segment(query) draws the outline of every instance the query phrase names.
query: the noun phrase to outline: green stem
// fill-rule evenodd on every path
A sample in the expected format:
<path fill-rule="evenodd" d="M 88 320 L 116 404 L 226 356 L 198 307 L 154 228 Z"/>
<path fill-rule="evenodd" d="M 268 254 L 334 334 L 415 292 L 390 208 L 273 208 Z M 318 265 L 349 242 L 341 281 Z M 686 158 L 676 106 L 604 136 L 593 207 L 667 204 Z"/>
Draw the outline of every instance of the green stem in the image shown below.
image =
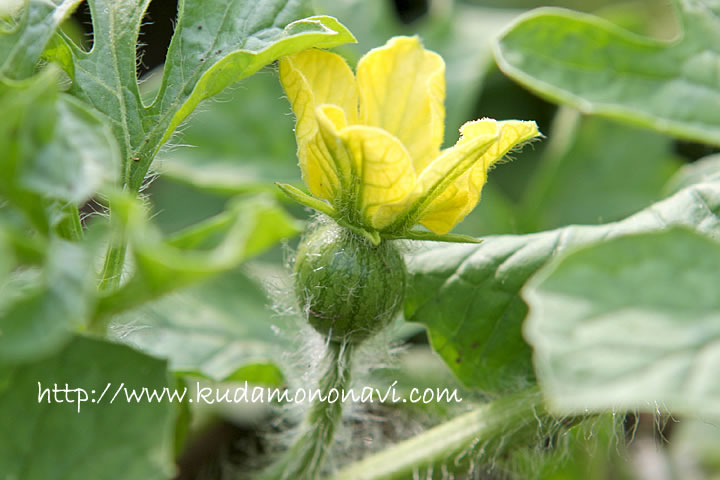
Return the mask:
<path fill-rule="evenodd" d="M 124 268 L 127 245 L 123 239 L 122 229 L 118 224 L 113 227 L 115 231 L 110 240 L 107 249 L 98 287 L 99 292 L 109 292 L 117 290 L 120 286 L 123 268 Z M 105 335 L 107 327 L 107 321 L 106 316 L 96 315 L 90 321 L 88 328 L 89 331 L 100 335 Z"/>
<path fill-rule="evenodd" d="M 122 272 L 124 267 L 127 245 L 125 240 L 124 229 L 121 223 L 116 221 L 112 223 L 113 233 L 108 245 L 100 281 L 99 286 L 99 291 L 104 292 L 118 289 L 121 282 Z M 112 209 L 111 211 L 111 220 L 112 218 Z"/>
<path fill-rule="evenodd" d="M 331 342 L 329 346 L 329 365 L 318 386 L 324 400 L 317 399 L 304 419 L 299 436 L 291 447 L 269 470 L 263 478 L 267 480 L 292 480 L 299 479 L 314 480 L 319 478 L 327 455 L 331 447 L 336 428 L 342 419 L 342 398 L 343 392 L 349 384 L 350 380 L 352 347 L 348 344 L 342 344 Z M 335 400 L 335 394 L 329 394 L 334 389 L 338 391 L 339 399 L 331 403 L 327 401 L 328 395 Z"/>
<path fill-rule="evenodd" d="M 145 138 L 142 147 L 138 149 L 134 149 L 127 145 L 126 152 L 133 151 L 125 157 L 127 162 L 122 182 L 122 190 L 131 192 L 136 197 L 141 189 L 151 164 L 164 140 L 156 128 L 151 135 Z M 113 222 L 112 228 L 113 230 L 111 239 L 108 245 L 98 287 L 99 291 L 104 292 L 116 290 L 120 286 L 122 274 L 124 268 L 127 249 L 127 243 L 124 228 L 120 222 Z M 100 334 L 106 333 L 107 321 L 101 316 L 97 316 L 90 322 L 89 330 Z M 113 215 L 112 203 L 109 207 L 111 219 Z"/>
<path fill-rule="evenodd" d="M 68 204 L 62 208 L 64 216 L 57 226 L 56 230 L 59 236 L 67 240 L 74 241 L 80 241 L 83 237 L 83 231 L 77 206 L 73 204 Z"/>
<path fill-rule="evenodd" d="M 482 461 L 479 455 L 496 456 L 501 454 L 504 446 L 522 443 L 518 436 L 528 440 L 537 436 L 538 420 L 545 414 L 541 395 L 538 389 L 534 387 L 525 391 L 495 400 L 421 434 L 348 466 L 333 476 L 333 480 L 380 480 L 413 478 L 414 474 L 423 469 L 437 469 L 443 465 L 450 470 L 463 468 L 468 469 L 473 462 Z"/>

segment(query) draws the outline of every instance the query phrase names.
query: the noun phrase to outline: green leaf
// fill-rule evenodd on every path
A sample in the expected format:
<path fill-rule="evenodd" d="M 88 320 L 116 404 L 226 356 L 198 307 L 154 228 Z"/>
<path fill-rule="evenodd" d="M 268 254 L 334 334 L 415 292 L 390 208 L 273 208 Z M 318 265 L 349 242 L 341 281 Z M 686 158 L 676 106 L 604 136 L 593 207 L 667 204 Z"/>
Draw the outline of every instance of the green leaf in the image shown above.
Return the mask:
<path fill-rule="evenodd" d="M 90 318 L 96 300 L 96 273 L 93 267 L 95 259 L 104 238 L 104 228 L 98 224 L 93 227 L 82 242 L 68 242 L 55 237 L 44 246 L 43 259 L 41 265 L 13 265 L 14 269 L 4 279 L 0 271 L 0 364 L 26 362 L 58 351 L 71 337 L 73 332 L 85 327 Z M 6 231 L 3 236 L 12 255 L 13 248 L 8 244 L 21 241 L 15 232 Z M 28 242 L 25 234 L 22 241 Z"/>
<path fill-rule="evenodd" d="M 254 198 L 249 200 L 232 202 L 227 211 L 175 235 L 169 239 L 163 239 L 159 231 L 149 222 L 143 209 L 137 202 L 120 197 L 113 202 L 114 211 L 120 217 L 130 235 L 135 263 L 135 274 L 118 290 L 101 297 L 96 316 L 101 317 L 128 310 L 177 290 L 187 287 L 234 268 L 242 262 L 264 251 L 281 240 L 299 233 L 299 224 L 274 203 L 265 198 Z"/>
<path fill-rule="evenodd" d="M 333 17 L 319 16 L 295 20 L 308 11 L 301 3 L 284 0 L 266 0 L 258 7 L 255 2 L 182 2 L 182 11 L 168 53 L 160 89 L 151 111 L 160 118 L 172 115 L 163 139 L 165 141 L 185 117 L 192 112 L 199 102 L 218 93 L 231 84 L 248 76 L 280 57 L 312 47 L 328 48 L 355 40 L 351 33 Z M 238 23 L 231 19 L 244 19 Z"/>
<path fill-rule="evenodd" d="M 674 229 L 663 232 L 617 238 L 573 252 L 551 263 L 532 280 L 522 294 L 531 307 L 524 332 L 534 351 L 534 361 L 540 384 L 552 409 L 565 414 L 609 410 L 640 410 L 653 413 L 660 409 L 695 416 L 720 416 L 720 384 L 717 374 L 720 364 L 720 297 L 716 294 L 720 279 L 720 243 L 691 231 Z"/>
<path fill-rule="evenodd" d="M 87 316 L 88 304 L 86 297 L 89 291 L 87 279 L 93 279 L 85 267 L 90 259 L 85 256 L 80 248 L 70 243 L 59 241 L 48 253 L 49 257 L 44 272 L 38 269 L 24 270 L 8 277 L 2 284 L 3 295 L 0 304 L 0 362 L 13 363 L 25 361 L 58 349 L 71 336 L 73 328 L 79 327 Z"/>
<path fill-rule="evenodd" d="M 242 271 L 236 269 L 204 283 L 147 305 L 139 312 L 130 313 L 119 318 L 119 323 L 130 323 L 129 329 L 118 327 L 117 332 L 123 341 L 154 356 L 168 359 L 171 370 L 177 373 L 203 377 L 219 381 L 232 380 L 269 385 L 280 385 L 283 381 L 283 376 L 277 365 L 282 343 L 272 329 L 278 320 L 268 306 L 269 300 L 258 282 Z"/>
<path fill-rule="evenodd" d="M 4 30 L 0 25 L 0 76 L 16 79 L 23 79 L 32 75 L 34 69 L 42 54 L 44 49 L 62 22 L 70 15 L 82 0 L 28 0 L 20 15 L 19 21 L 8 30 Z"/>
<path fill-rule="evenodd" d="M 20 180 L 28 189 L 51 198 L 67 201 L 74 204 L 82 204 L 103 187 L 116 181 L 119 175 L 118 167 L 120 163 L 116 145 L 109 129 L 99 118 L 86 109 L 82 103 L 66 95 L 61 95 L 56 105 L 57 123 L 49 143 L 34 153 L 33 157 L 28 158 Z"/>
<path fill-rule="evenodd" d="M 548 145 L 524 202 L 523 212 L 525 223 L 532 226 L 534 231 L 581 223 L 589 224 L 605 223 L 623 218 L 663 198 L 664 186 L 681 162 L 672 152 L 673 144 L 671 139 L 661 134 L 625 126 L 599 117 L 582 117 L 574 109 L 561 109 L 555 120 Z"/>
<path fill-rule="evenodd" d="M 113 183 L 118 177 L 119 160 L 116 144 L 106 124 L 73 97 L 56 92 L 57 70 L 47 70 L 40 75 L 21 82 L 0 82 L 0 108 L 5 118 L 0 127 L 0 149 L 5 152 L 0 161 L 0 196 L 12 202 L 15 207 L 24 211 L 33 224 L 42 232 L 47 232 L 48 226 L 54 222 L 49 206 L 54 202 L 63 205 L 81 205 L 104 186 Z"/>
<path fill-rule="evenodd" d="M 150 0 L 129 0 L 123 1 L 101 0 L 92 0 L 88 2 L 92 16 L 93 30 L 93 46 L 91 52 L 86 52 L 66 38 L 74 57 L 73 71 L 74 75 L 71 93 L 107 116 L 112 123 L 113 133 L 120 146 L 125 179 L 131 158 L 136 156 L 134 152 L 144 139 L 144 108 L 141 101 L 136 76 L 136 47 L 140 25 Z"/>
<path fill-rule="evenodd" d="M 141 187 L 151 163 L 160 148 L 179 125 L 201 101 L 215 95 L 228 86 L 250 75 L 281 56 L 312 47 L 326 48 L 353 40 L 352 35 L 332 17 L 314 17 L 298 20 L 307 13 L 306 2 L 283 0 L 267 0 L 259 4 L 245 0 L 228 3 L 216 0 L 203 2 L 180 2 L 178 21 L 167 55 L 161 86 L 153 104 L 146 107 L 142 101 L 136 77 L 136 49 L 139 28 L 150 0 L 130 0 L 123 2 L 104 0 L 90 0 L 95 42 L 88 54 L 66 40 L 73 52 L 74 62 L 72 68 L 65 63 L 65 69 L 74 71 L 72 93 L 105 114 L 112 120 L 115 136 L 120 139 L 124 168 L 123 181 L 135 192 Z"/>
<path fill-rule="evenodd" d="M 60 471 L 67 478 L 89 478 L 101 480 L 123 478 L 135 478 L 164 480 L 174 475 L 172 449 L 175 408 L 166 398 L 162 402 L 142 401 L 127 401 L 123 391 L 111 402 L 115 393 L 123 384 L 126 389 L 161 389 L 170 387 L 164 363 L 127 347 L 98 340 L 77 337 L 57 355 L 35 363 L 13 368 L 0 368 L 0 408 L 4 413 L 0 418 L 0 429 L 6 437 L 0 453 L 0 469 L 5 477 L 27 480 L 44 480 L 57 477 Z M 58 403 L 52 391 L 54 385 L 63 390 L 67 384 L 69 389 L 84 388 L 88 401 L 78 405 L 78 392 L 57 393 Z M 46 394 L 42 392 L 47 388 L 52 390 Z"/>
<path fill-rule="evenodd" d="M 720 183 L 692 186 L 622 221 L 599 226 L 571 226 L 555 230 L 522 236 L 508 235 L 486 237 L 480 245 L 452 245 L 430 246 L 409 259 L 410 283 L 405 305 L 405 318 L 409 321 L 422 323 L 427 327 L 432 345 L 462 382 L 467 386 L 489 391 L 513 389 L 532 378 L 530 350 L 520 333 L 528 307 L 518 293 L 530 277 L 545 263 L 559 253 L 610 238 L 637 233 L 661 231 L 672 225 L 681 225 L 694 228 L 701 232 L 718 235 L 720 231 Z"/>
<path fill-rule="evenodd" d="M 528 88 L 551 101 L 571 105 L 584 112 L 605 115 L 680 137 L 720 146 L 720 120 L 716 113 L 720 108 L 720 90 L 715 72 L 720 50 L 720 9 L 702 0 L 676 0 L 684 33 L 679 40 L 667 43 L 635 35 L 597 17 L 559 9 L 538 9 L 519 19 L 497 43 L 496 58 L 501 69 L 508 75 Z"/>

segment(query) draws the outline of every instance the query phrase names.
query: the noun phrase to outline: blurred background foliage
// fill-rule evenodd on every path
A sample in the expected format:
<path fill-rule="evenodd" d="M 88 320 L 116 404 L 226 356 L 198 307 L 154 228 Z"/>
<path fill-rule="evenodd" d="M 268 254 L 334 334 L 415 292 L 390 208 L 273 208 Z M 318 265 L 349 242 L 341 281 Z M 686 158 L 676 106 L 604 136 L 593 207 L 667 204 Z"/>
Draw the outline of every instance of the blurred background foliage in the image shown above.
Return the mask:
<path fill-rule="evenodd" d="M 515 161 L 500 165 L 490 175 L 480 204 L 456 230 L 471 235 L 535 232 L 570 224 L 597 224 L 619 220 L 664 197 L 679 180 L 672 180 L 682 166 L 717 151 L 709 146 L 680 141 L 661 134 L 585 114 L 549 103 L 505 77 L 493 62 L 493 40 L 514 19 L 532 7 L 557 6 L 597 14 L 633 32 L 661 39 L 673 39 L 679 32 L 670 0 L 617 1 L 613 0 L 425 0 L 315 0 L 316 12 L 337 17 L 357 36 L 358 43 L 337 49 L 353 66 L 361 55 L 395 35 L 420 35 L 426 47 L 441 53 L 447 64 L 447 109 L 446 146 L 454 144 L 460 124 L 478 118 L 536 120 L 547 138 L 524 149 Z M 274 67 L 269 67 L 202 105 L 155 161 L 158 176 L 145 191 L 152 205 L 154 222 L 169 234 L 223 211 L 232 198 L 262 191 L 277 197 L 295 217 L 309 221 L 308 212 L 288 202 L 275 190 L 274 181 L 301 185 L 290 108 L 277 80 Z M 285 320 L 274 314 L 264 284 L 269 277 L 283 277 L 288 248 L 276 248 L 251 264 L 182 293 L 154 303 L 115 335 L 151 353 L 169 357 L 172 368 L 215 380 L 249 379 L 261 384 L 282 385 L 286 380 L 279 368 L 286 340 L 271 329 Z M 538 457 L 537 452 L 519 452 L 509 460 L 514 471 L 534 471 L 539 478 L 558 479 L 641 478 L 649 469 L 637 462 L 686 463 L 717 469 L 717 434 L 698 422 L 685 422 L 676 427 L 672 449 L 642 449 L 660 438 L 653 428 L 630 447 L 640 454 L 629 456 L 618 443 L 601 440 L 624 435 L 616 422 L 607 419 L 571 429 L 561 458 Z M 173 27 L 177 7 L 175 1 L 152 1 L 142 32 L 140 69 L 144 97 L 152 100 Z M 414 342 L 414 362 L 425 366 L 436 384 L 455 384 L 447 368 L 429 352 L 421 328 L 405 327 L 396 334 Z M 88 45 L 92 44 L 88 9 L 82 5 L 65 30 Z M 248 439 L 254 436 L 235 422 L 230 437 Z M 242 412 L 221 412 L 219 416 L 242 417 Z M 194 471 L 192 450 L 185 472 Z M 399 375 L 417 379 L 407 367 Z M 244 312 L 242 324 L 237 322 L 238 311 Z"/>

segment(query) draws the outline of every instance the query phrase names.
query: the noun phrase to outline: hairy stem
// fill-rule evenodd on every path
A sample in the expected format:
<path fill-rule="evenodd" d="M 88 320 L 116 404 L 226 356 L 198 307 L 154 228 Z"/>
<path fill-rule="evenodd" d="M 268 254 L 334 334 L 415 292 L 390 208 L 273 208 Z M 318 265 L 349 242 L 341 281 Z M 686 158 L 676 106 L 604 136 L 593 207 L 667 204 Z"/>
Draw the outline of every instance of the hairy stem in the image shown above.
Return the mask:
<path fill-rule="evenodd" d="M 263 479 L 270 480 L 287 480 L 302 479 L 313 480 L 319 478 L 327 455 L 331 447 L 336 428 L 342 419 L 342 394 L 350 380 L 352 347 L 348 344 L 329 343 L 329 365 L 318 386 L 322 396 L 315 401 L 303 422 L 300 433 L 291 447 L 268 471 Z"/>
<path fill-rule="evenodd" d="M 126 253 L 126 244 L 120 242 L 115 243 L 111 243 L 108 247 L 99 286 L 99 291 L 105 291 L 114 290 L 119 287 Z"/>
<path fill-rule="evenodd" d="M 490 461 L 487 457 L 501 455 L 504 445 L 516 445 L 521 440 L 515 437 L 537 436 L 538 420 L 545 414 L 541 395 L 537 388 L 533 388 L 495 400 L 434 428 L 385 450 L 346 467 L 333 477 L 333 480 L 378 480 L 414 478 L 416 472 L 430 471 L 444 466 L 449 470 L 468 468 L 476 462 Z"/>
<path fill-rule="evenodd" d="M 113 234 L 108 245 L 98 288 L 100 292 L 110 292 L 118 289 L 120 285 L 123 270 L 125 262 L 127 247 L 123 229 L 119 222 L 113 222 Z M 95 317 L 91 322 L 89 329 L 97 333 L 105 334 L 106 323 L 99 317 Z"/>
<path fill-rule="evenodd" d="M 109 292 L 117 290 L 120 285 L 123 268 L 124 268 L 127 245 L 124 240 L 119 240 L 121 231 L 120 227 L 116 225 L 116 235 L 112 237 L 108 245 L 98 287 L 99 292 Z M 108 321 L 107 316 L 95 315 L 90 321 L 88 328 L 89 331 L 99 335 L 105 335 L 107 329 Z"/>
<path fill-rule="evenodd" d="M 83 231 L 77 206 L 73 204 L 69 204 L 62 208 L 64 214 L 63 218 L 57 226 L 56 230 L 59 236 L 67 240 L 74 241 L 80 241 L 83 237 Z"/>

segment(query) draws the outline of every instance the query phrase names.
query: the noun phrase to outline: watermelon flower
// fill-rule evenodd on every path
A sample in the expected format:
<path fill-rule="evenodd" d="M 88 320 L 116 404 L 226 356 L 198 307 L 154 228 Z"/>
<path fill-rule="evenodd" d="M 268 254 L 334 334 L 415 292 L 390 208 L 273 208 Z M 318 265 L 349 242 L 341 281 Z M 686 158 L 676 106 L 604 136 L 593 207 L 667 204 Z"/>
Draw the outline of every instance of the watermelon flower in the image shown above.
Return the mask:
<path fill-rule="evenodd" d="M 279 185 L 291 197 L 334 218 L 337 222 L 363 235 L 378 245 L 381 237 L 466 241 L 467 237 L 448 234 L 478 203 L 489 169 L 514 148 L 540 135 L 534 121 L 498 121 L 485 118 L 465 123 L 460 130 L 460 138 L 454 146 L 441 150 L 444 133 L 445 63 L 438 54 L 424 49 L 418 37 L 394 37 L 381 47 L 372 50 L 360 59 L 355 76 L 341 56 L 323 50 L 311 49 L 281 58 L 279 62 L 279 77 L 297 119 L 296 130 L 299 163 L 303 178 L 312 196 L 288 185 Z M 412 228 L 418 224 L 424 225 L 430 232 Z"/>

